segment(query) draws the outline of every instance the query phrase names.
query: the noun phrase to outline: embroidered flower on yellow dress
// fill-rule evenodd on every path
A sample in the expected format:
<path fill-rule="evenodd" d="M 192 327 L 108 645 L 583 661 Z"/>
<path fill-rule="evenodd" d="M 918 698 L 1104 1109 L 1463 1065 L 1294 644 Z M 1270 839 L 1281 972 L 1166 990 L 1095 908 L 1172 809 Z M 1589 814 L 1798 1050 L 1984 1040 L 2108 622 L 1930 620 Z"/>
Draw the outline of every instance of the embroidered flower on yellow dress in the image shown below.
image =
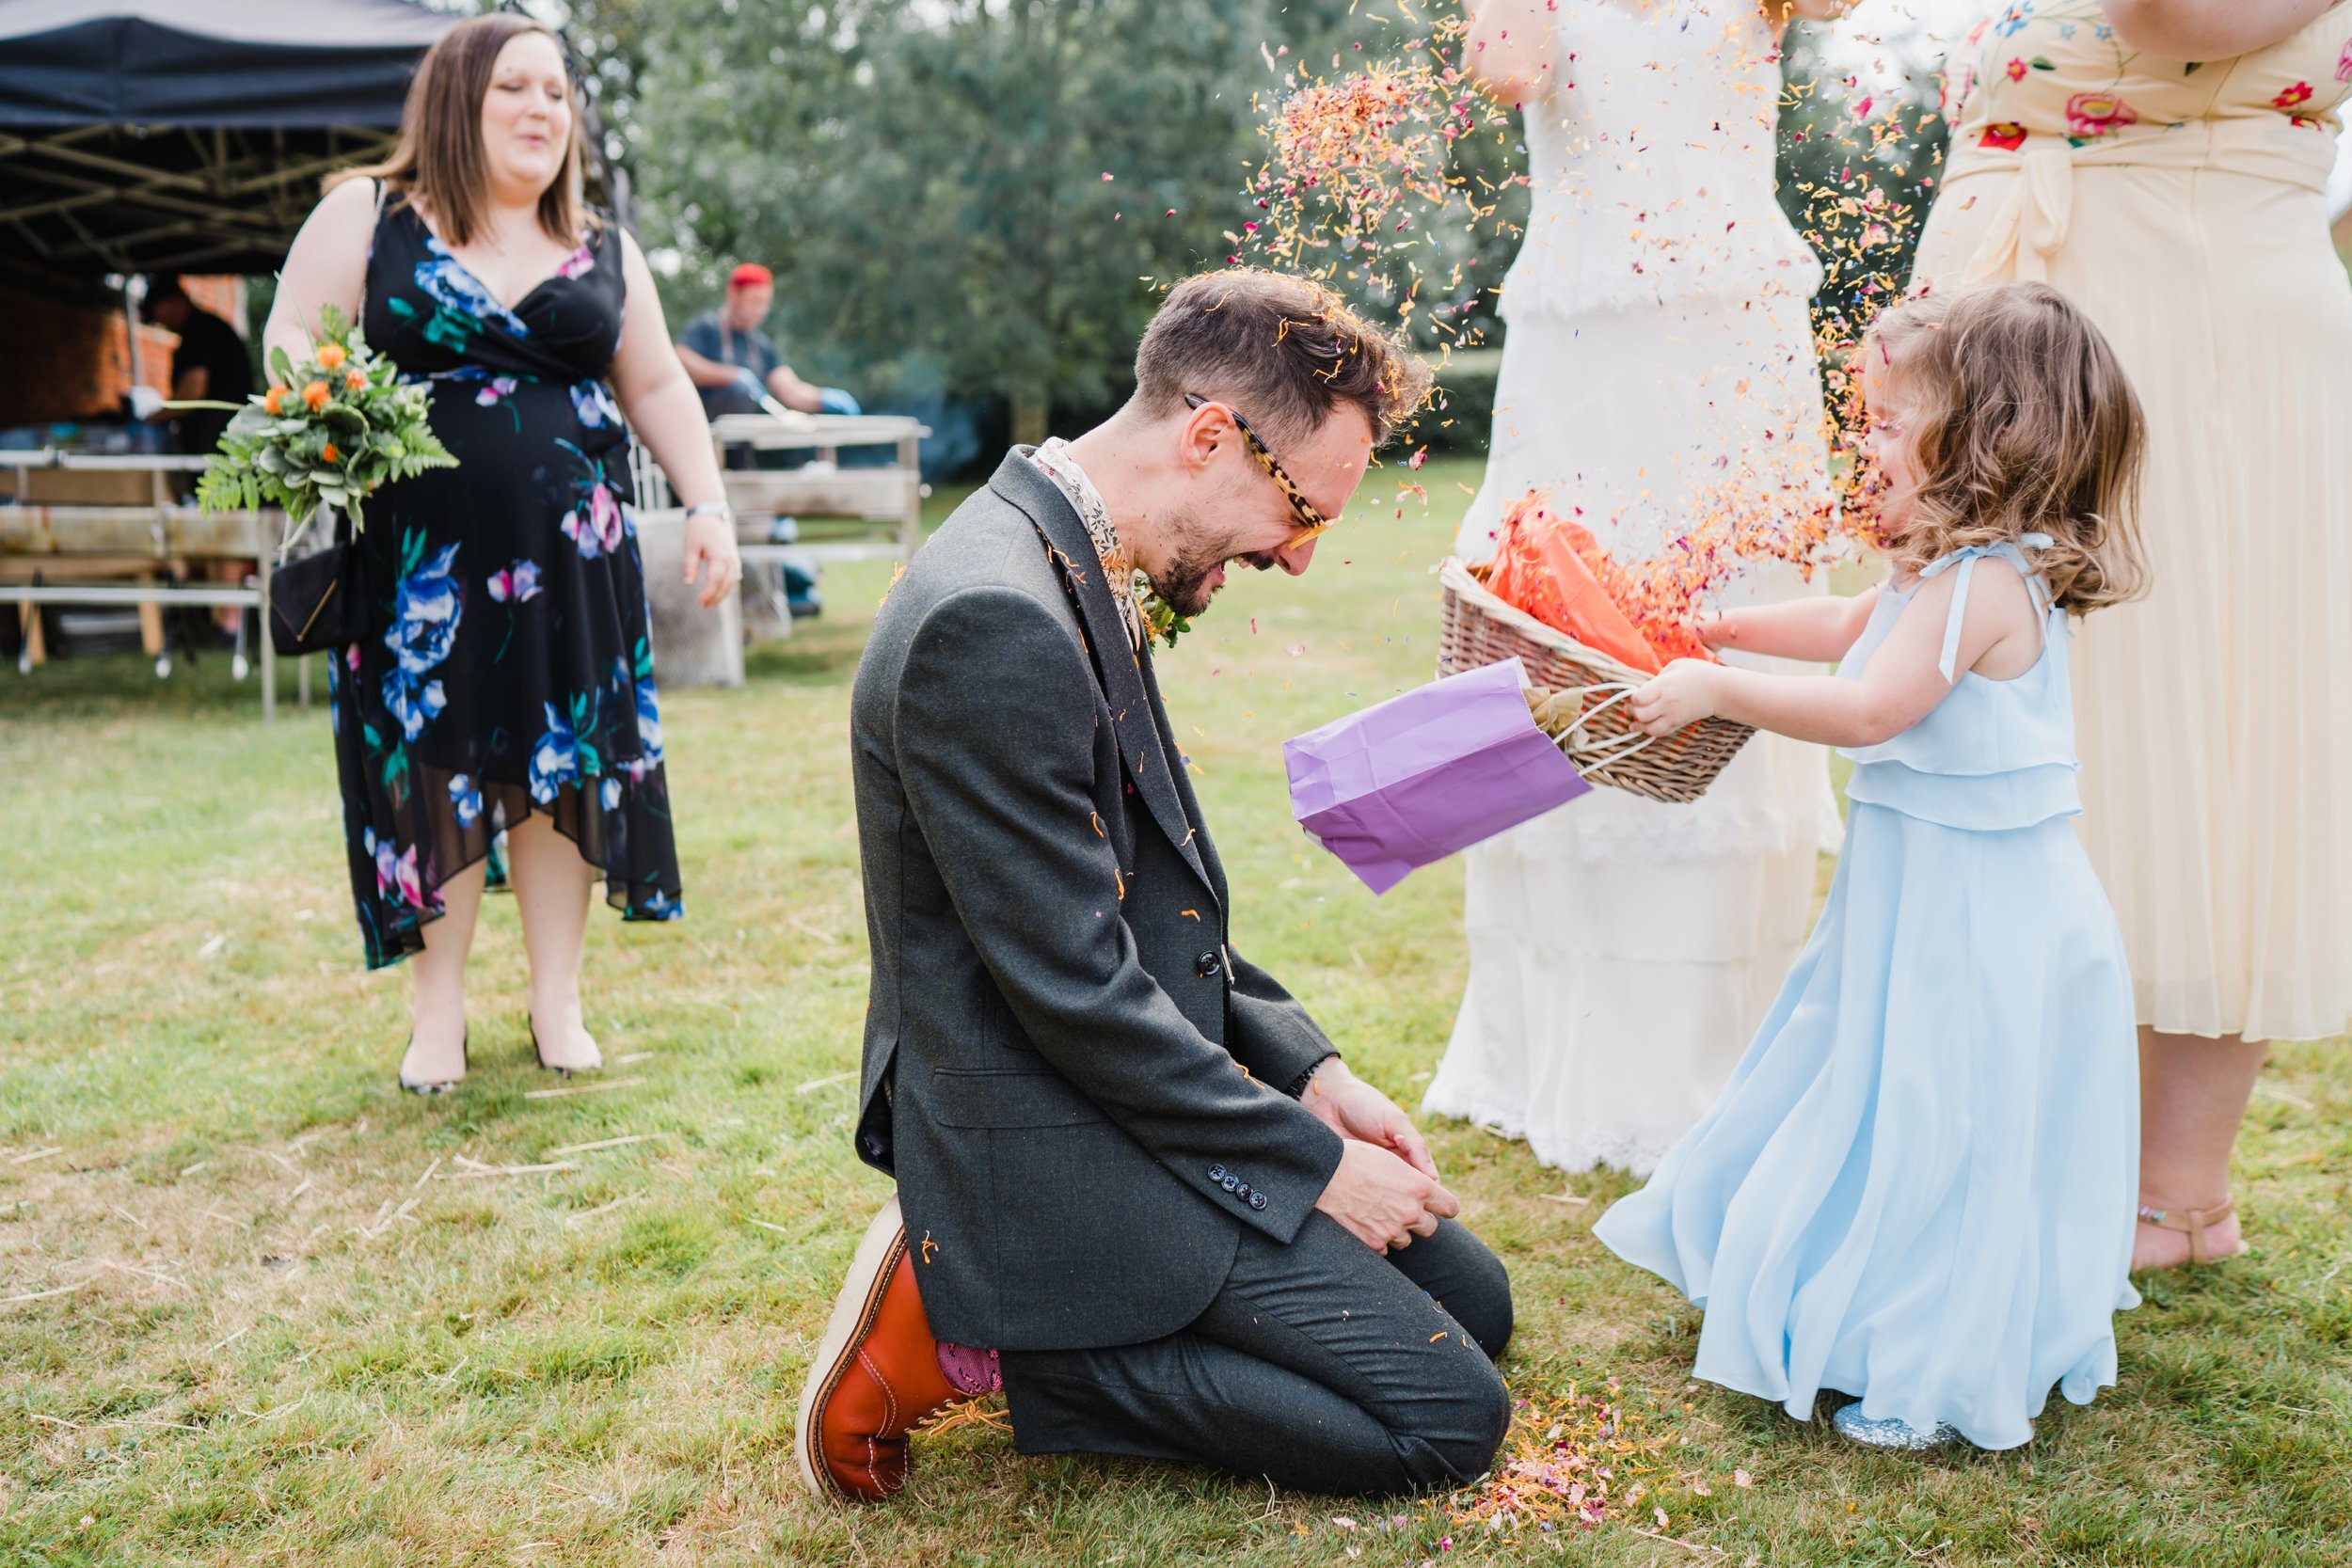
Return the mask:
<path fill-rule="evenodd" d="M 2277 94 L 2271 102 L 2274 107 L 2281 109 L 2293 109 L 2309 101 L 2313 96 L 2313 90 L 2308 82 L 2299 81 Z"/>
<path fill-rule="evenodd" d="M 1979 146 L 2005 150 L 2015 150 L 2024 144 L 2027 135 L 2026 128 L 2017 122 L 1996 122 L 1988 125 L 1980 136 Z"/>
<path fill-rule="evenodd" d="M 2078 93 L 2069 100 L 2067 110 L 2070 137 L 2079 143 L 2113 135 L 2138 119 L 2137 113 L 2119 97 L 2107 92 Z"/>

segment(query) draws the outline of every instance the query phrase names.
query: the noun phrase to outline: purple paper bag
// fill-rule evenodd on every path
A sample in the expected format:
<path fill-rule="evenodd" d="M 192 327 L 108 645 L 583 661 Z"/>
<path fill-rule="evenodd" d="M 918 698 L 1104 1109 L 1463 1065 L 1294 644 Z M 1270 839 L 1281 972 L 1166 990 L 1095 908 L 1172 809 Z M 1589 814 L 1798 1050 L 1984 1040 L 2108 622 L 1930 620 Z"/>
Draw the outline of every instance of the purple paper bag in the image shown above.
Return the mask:
<path fill-rule="evenodd" d="M 1376 895 L 1411 871 L 1541 815 L 1591 789 L 1555 744 L 1535 725 L 1522 695 L 1522 666 L 1512 659 L 1448 676 L 1289 740 L 1284 749 L 1295 818 L 1310 835 L 1342 860 Z"/>

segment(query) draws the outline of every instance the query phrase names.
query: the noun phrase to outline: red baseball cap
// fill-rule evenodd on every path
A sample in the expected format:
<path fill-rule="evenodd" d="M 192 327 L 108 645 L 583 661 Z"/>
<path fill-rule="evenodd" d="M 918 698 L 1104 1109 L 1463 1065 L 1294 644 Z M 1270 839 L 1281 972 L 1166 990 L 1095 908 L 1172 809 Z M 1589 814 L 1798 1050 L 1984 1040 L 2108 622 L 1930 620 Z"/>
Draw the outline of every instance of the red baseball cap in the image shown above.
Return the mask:
<path fill-rule="evenodd" d="M 745 262 L 737 266 L 729 276 L 729 288 L 736 289 L 772 285 L 772 274 L 769 268 L 755 262 Z"/>

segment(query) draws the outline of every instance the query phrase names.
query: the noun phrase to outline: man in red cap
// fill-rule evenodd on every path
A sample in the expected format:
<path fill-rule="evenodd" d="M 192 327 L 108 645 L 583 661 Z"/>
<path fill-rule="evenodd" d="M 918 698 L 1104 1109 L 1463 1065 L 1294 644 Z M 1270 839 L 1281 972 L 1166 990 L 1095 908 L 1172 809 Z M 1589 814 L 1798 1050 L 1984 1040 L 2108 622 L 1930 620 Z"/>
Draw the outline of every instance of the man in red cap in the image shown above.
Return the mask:
<path fill-rule="evenodd" d="M 694 318 L 678 337 L 675 347 L 686 371 L 698 388 L 708 417 L 759 411 L 762 394 L 802 413 L 856 413 L 858 407 L 847 393 L 819 388 L 801 378 L 786 364 L 772 341 L 760 328 L 772 304 L 775 289 L 768 267 L 746 261 L 732 271 L 723 306 Z"/>
<path fill-rule="evenodd" d="M 857 400 L 845 389 L 811 385 L 786 364 L 772 341 L 760 329 L 775 297 L 772 277 L 768 267 L 748 261 L 733 268 L 723 306 L 693 318 L 675 341 L 678 356 L 700 395 L 707 417 L 772 411 L 771 403 L 807 414 L 855 415 L 862 411 Z M 771 599 L 780 591 L 793 617 L 820 613 L 814 561 L 795 557 L 774 566 L 755 568 Z M 806 452 L 768 453 L 766 462 L 747 444 L 727 445 L 723 459 L 729 470 L 769 466 L 794 467 L 809 458 Z M 765 520 L 771 543 L 788 544 L 798 537 L 795 518 L 771 516 Z"/>

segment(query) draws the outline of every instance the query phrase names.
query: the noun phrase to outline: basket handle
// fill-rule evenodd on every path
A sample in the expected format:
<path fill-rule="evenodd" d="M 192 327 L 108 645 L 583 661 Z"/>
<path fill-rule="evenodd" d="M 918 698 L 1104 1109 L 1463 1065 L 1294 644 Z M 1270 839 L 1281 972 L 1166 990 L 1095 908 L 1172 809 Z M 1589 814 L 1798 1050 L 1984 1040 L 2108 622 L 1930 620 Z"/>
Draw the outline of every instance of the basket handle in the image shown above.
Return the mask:
<path fill-rule="evenodd" d="M 1648 749 L 1660 737 L 1633 732 L 1608 741 L 1579 734 L 1590 722 L 1629 698 L 1638 688 L 1631 683 L 1606 681 L 1577 688 L 1561 689 L 1546 704 L 1547 708 L 1563 697 L 1578 698 L 1580 714 L 1552 737 L 1565 752 L 1576 758 L 1572 744 L 1581 743 L 1583 749 L 1579 764 L 1581 772 L 1598 773 Z M 1603 692 L 1615 693 L 1588 709 L 1582 707 L 1583 697 Z"/>

